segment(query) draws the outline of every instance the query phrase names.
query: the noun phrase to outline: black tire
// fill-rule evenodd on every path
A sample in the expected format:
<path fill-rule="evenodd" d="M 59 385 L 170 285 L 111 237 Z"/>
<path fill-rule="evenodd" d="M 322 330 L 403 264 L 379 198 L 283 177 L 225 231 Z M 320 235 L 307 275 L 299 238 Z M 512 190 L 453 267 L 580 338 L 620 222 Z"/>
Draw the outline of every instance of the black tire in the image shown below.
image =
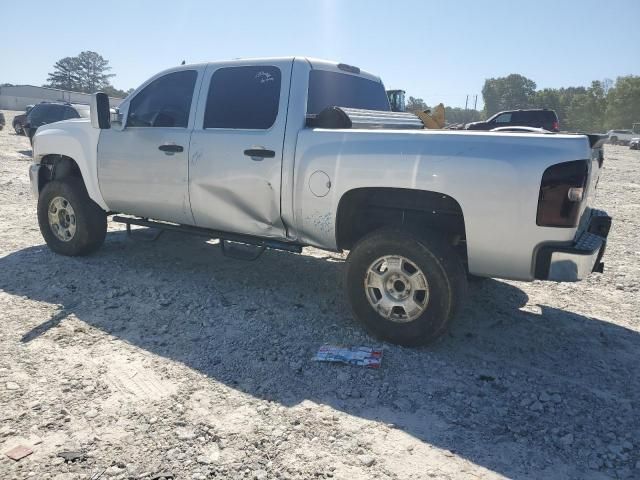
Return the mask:
<path fill-rule="evenodd" d="M 17 123 L 13 125 L 16 135 L 22 135 L 22 127 L 18 124 Z"/>
<path fill-rule="evenodd" d="M 99 248 L 105 240 L 107 225 L 106 214 L 89 196 L 82 180 L 76 177 L 67 177 L 62 180 L 55 180 L 46 184 L 39 195 L 37 211 L 40 230 L 47 244 L 54 252 L 68 256 L 80 256 L 89 254 Z M 49 211 L 52 201 L 57 198 L 61 198 L 68 202 L 73 210 L 75 233 L 66 241 L 59 238 L 54 232 L 49 220 Z"/>
<path fill-rule="evenodd" d="M 345 286 L 350 304 L 355 316 L 374 335 L 383 340 L 400 345 L 411 346 L 423 345 L 431 342 L 444 333 L 466 293 L 467 284 L 465 270 L 456 252 L 439 236 L 420 235 L 397 229 L 382 229 L 368 235 L 358 242 L 351 251 L 346 262 Z M 428 300 L 424 309 L 417 317 L 403 323 L 389 319 L 379 313 L 369 300 L 372 291 L 364 287 L 370 267 L 384 256 L 402 256 L 424 273 L 428 286 Z"/>
<path fill-rule="evenodd" d="M 618 138 L 617 137 L 613 137 L 610 139 L 610 143 L 613 145 L 617 145 L 618 142 Z"/>

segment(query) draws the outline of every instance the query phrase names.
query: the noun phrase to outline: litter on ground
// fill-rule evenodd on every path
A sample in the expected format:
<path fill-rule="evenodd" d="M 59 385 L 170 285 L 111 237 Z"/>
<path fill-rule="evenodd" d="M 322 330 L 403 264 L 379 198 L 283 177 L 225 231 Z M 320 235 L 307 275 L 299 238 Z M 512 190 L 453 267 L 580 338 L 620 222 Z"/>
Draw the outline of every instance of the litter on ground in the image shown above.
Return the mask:
<path fill-rule="evenodd" d="M 356 366 L 361 366 L 371 368 L 380 368 L 384 350 L 380 348 L 367 347 L 365 346 L 345 347 L 326 345 L 322 345 L 312 360 L 323 362 L 334 362 L 343 363 Z"/>
<path fill-rule="evenodd" d="M 32 454 L 33 450 L 23 445 L 18 445 L 4 454 L 8 457 L 15 461 L 18 461 L 27 456 Z"/>

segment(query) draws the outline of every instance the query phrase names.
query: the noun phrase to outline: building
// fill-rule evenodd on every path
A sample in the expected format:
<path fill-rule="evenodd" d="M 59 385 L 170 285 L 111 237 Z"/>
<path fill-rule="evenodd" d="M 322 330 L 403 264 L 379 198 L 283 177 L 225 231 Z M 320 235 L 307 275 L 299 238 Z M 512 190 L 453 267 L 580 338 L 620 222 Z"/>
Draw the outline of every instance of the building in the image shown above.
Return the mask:
<path fill-rule="evenodd" d="M 0 87 L 0 109 L 25 111 L 26 106 L 36 104 L 45 101 L 57 101 L 81 104 L 89 104 L 91 96 L 90 94 L 68 91 L 45 87 L 40 87 L 28 85 L 22 85 L 18 86 L 4 86 Z M 119 105 L 123 99 L 110 97 L 110 105 L 113 107 Z"/>

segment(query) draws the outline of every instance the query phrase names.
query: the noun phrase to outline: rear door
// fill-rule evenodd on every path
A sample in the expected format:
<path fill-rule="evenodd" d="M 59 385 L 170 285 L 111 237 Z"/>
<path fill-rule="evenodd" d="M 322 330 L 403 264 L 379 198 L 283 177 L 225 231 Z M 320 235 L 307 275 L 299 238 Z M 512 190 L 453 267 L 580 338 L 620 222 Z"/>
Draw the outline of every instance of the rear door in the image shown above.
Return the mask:
<path fill-rule="evenodd" d="M 197 226 L 265 237 L 285 238 L 285 231 L 281 216 L 280 194 L 283 147 L 292 63 L 291 59 L 232 65 L 212 64 L 207 67 L 202 85 L 195 128 L 192 135 L 189 156 L 189 189 L 192 212 Z"/>

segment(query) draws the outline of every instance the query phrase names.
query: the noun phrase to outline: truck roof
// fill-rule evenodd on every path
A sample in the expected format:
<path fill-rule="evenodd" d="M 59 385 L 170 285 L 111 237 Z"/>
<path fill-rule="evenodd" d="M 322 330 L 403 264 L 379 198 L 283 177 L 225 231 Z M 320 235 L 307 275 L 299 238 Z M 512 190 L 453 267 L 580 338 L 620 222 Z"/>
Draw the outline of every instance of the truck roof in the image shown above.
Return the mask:
<path fill-rule="evenodd" d="M 303 56 L 286 56 L 284 57 L 261 57 L 237 58 L 229 60 L 223 60 L 191 64 L 180 65 L 166 70 L 167 71 L 174 71 L 213 64 L 240 65 L 246 65 L 252 62 L 275 62 L 292 61 L 299 59 L 307 61 L 312 69 L 329 70 L 338 71 L 342 73 L 352 74 L 367 78 L 374 81 L 382 82 L 380 77 L 366 71 L 360 69 L 359 67 L 344 63 L 334 61 Z"/>

